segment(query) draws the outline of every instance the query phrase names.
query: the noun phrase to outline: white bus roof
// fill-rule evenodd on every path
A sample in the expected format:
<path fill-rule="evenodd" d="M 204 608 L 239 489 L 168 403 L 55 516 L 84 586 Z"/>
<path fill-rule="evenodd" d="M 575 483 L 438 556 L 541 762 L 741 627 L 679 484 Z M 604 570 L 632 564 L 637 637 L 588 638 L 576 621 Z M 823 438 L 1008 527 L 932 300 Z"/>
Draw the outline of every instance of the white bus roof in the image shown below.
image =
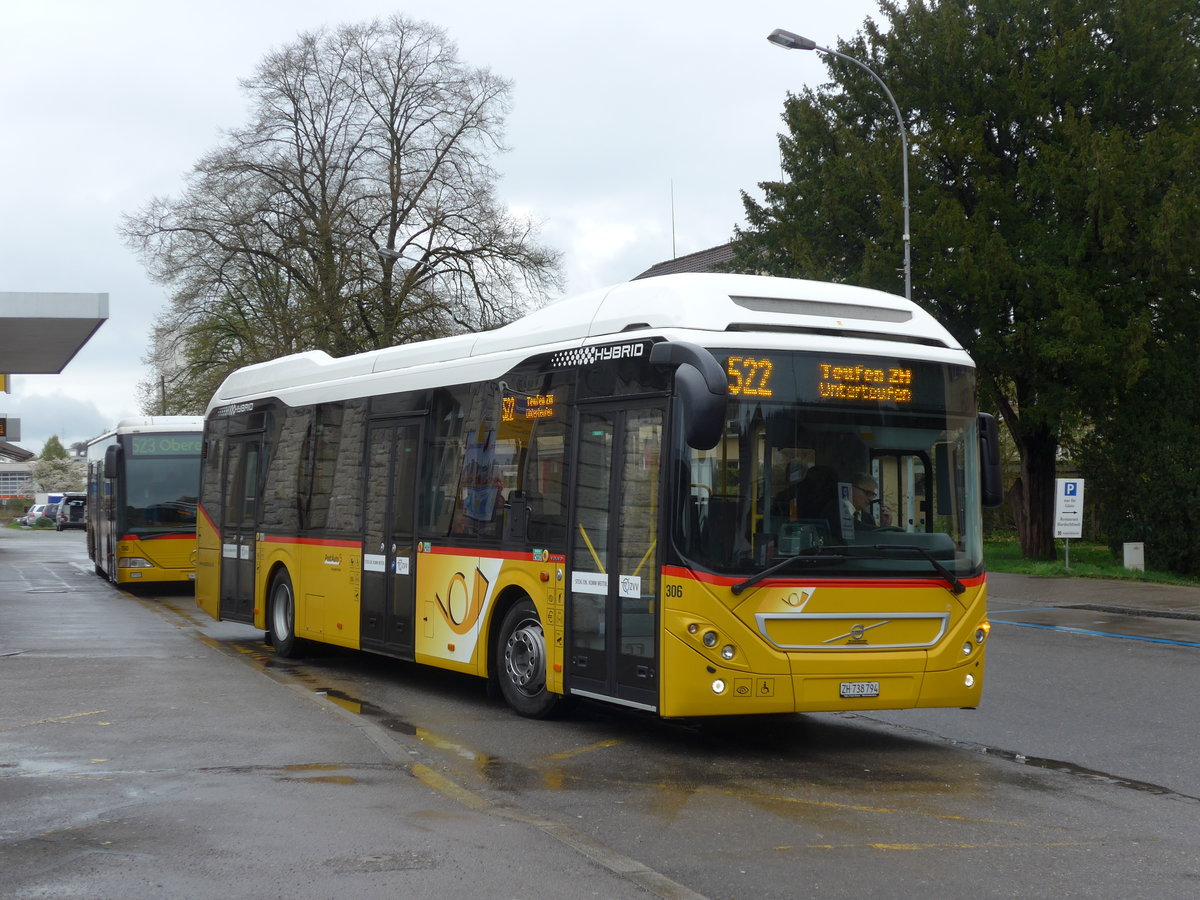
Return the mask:
<path fill-rule="evenodd" d="M 89 446 L 96 443 L 107 440 L 117 435 L 178 432 L 195 432 L 202 431 L 204 426 L 204 418 L 200 416 L 144 416 L 124 418 L 118 421 L 115 427 L 88 442 Z"/>
<path fill-rule="evenodd" d="M 638 340 L 654 335 L 711 346 L 742 346 L 749 335 L 768 334 L 785 338 L 793 345 L 851 338 L 858 352 L 880 351 L 889 342 L 906 342 L 905 355 L 969 362 L 959 343 L 933 317 L 912 302 L 892 294 L 849 285 L 751 275 L 687 273 L 642 279 L 579 295 L 560 299 L 506 326 L 487 332 L 466 334 L 335 358 L 322 351 L 309 351 L 241 368 L 227 377 L 210 402 L 209 410 L 258 397 L 276 396 L 293 405 L 494 379 L 530 355 L 617 340 Z"/>

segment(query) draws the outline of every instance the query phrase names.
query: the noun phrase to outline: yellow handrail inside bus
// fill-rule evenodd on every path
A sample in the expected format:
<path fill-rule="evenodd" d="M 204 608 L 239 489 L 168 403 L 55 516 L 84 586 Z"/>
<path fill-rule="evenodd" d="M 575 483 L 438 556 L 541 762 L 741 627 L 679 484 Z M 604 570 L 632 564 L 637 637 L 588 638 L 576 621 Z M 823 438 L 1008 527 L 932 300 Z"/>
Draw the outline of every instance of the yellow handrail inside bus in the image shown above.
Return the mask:
<path fill-rule="evenodd" d="M 579 522 L 578 526 L 580 533 L 598 569 L 601 574 L 607 574 L 603 565 L 599 557 L 582 524 Z"/>
<path fill-rule="evenodd" d="M 642 558 L 633 574 L 638 576 L 656 548 L 657 540 L 651 542 L 646 554 Z"/>

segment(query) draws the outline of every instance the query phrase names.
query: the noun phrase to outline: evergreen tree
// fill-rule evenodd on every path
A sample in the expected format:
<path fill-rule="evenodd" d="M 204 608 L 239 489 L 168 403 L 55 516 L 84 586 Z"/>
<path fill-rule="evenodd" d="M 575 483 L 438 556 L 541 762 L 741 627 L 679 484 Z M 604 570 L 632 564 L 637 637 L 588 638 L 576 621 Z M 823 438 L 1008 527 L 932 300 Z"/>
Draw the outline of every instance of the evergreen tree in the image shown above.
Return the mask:
<path fill-rule="evenodd" d="M 57 435 L 51 435 L 45 442 L 40 458 L 44 460 L 64 460 L 69 459 L 69 455 Z"/>
<path fill-rule="evenodd" d="M 896 95 L 911 142 L 913 297 L 943 321 L 971 352 L 979 367 L 981 403 L 1002 415 L 1021 455 L 1021 476 L 1010 498 L 1026 556 L 1053 558 L 1053 482 L 1062 437 L 1137 399 L 1128 386 L 1138 383 L 1180 303 L 1194 303 L 1200 231 L 1196 226 L 1197 111 L 1200 104 L 1198 9 L 1194 0 L 911 0 L 907 4 L 881 2 L 883 25 L 871 23 L 838 50 L 868 64 Z M 856 283 L 902 293 L 902 223 L 899 133 L 890 105 L 865 72 L 833 57 L 825 57 L 833 82 L 788 98 L 780 150 L 787 182 L 762 184 L 763 202 L 744 196 L 748 226 L 737 234 L 735 268 Z"/>

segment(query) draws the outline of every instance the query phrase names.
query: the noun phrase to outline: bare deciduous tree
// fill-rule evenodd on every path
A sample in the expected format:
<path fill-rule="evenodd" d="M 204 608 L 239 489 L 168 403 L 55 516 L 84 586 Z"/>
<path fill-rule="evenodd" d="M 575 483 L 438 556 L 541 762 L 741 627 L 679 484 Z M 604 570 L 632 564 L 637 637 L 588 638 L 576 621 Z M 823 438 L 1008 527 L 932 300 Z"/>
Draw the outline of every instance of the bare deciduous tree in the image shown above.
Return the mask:
<path fill-rule="evenodd" d="M 123 222 L 122 235 L 140 255 L 152 278 L 170 287 L 170 304 L 157 321 L 148 360 L 154 374 L 141 385 L 143 407 L 149 412 L 200 412 L 220 380 L 237 366 L 311 348 L 345 354 L 503 324 L 559 284 L 558 254 L 537 244 L 534 225 L 507 212 L 496 196 L 492 157 L 501 151 L 510 84 L 486 70 L 465 66 L 441 29 L 398 17 L 302 35 L 296 42 L 269 55 L 242 85 L 254 102 L 249 122 L 196 163 L 181 198 L 153 200 Z"/>

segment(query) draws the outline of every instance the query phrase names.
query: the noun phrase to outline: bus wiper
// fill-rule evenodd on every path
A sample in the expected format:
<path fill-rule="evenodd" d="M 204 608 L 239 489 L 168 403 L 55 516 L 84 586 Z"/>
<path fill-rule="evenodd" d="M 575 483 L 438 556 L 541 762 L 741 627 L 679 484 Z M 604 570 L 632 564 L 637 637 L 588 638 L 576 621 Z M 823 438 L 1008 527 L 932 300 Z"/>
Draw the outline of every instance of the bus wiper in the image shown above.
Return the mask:
<path fill-rule="evenodd" d="M 826 555 L 821 552 L 826 548 L 814 547 L 803 553 L 788 557 L 774 564 L 739 583 L 732 586 L 730 591 L 735 595 L 739 595 L 748 588 L 764 580 L 779 571 L 796 562 L 843 562 L 848 558 L 843 555 Z"/>
<path fill-rule="evenodd" d="M 907 550 L 914 551 L 926 559 L 936 571 L 948 583 L 951 594 L 958 595 L 964 593 L 966 589 L 962 582 L 939 561 L 924 547 L 917 545 L 896 545 L 876 544 L 869 548 L 880 551 L 899 550 Z"/>

